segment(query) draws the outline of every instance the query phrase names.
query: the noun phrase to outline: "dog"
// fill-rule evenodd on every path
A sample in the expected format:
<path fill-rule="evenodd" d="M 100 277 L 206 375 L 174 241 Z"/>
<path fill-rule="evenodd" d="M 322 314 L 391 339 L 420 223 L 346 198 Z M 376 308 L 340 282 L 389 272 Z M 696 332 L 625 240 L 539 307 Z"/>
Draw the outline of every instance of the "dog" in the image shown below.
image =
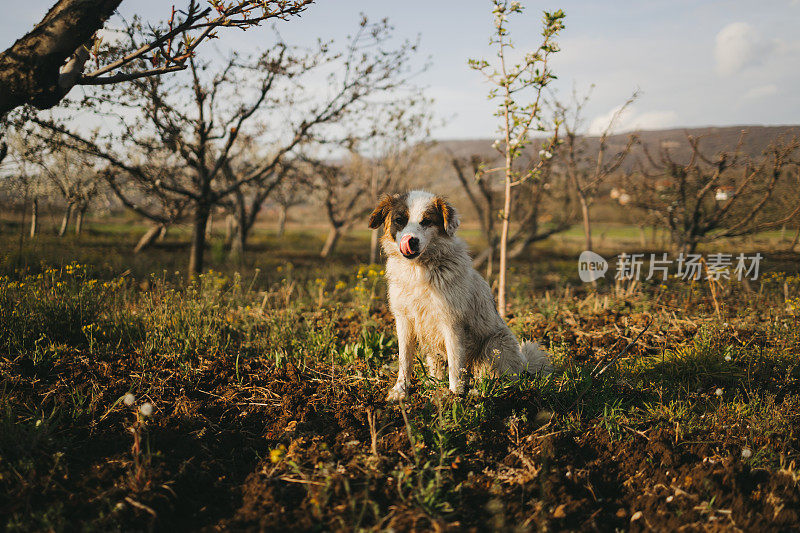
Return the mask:
<path fill-rule="evenodd" d="M 399 367 L 397 382 L 389 392 L 387 400 L 396 401 L 406 397 L 411 376 L 415 350 L 418 343 L 427 351 L 426 364 L 430 375 L 442 380 L 444 373 L 443 364 L 446 359 L 450 392 L 457 395 L 463 394 L 470 375 L 478 377 L 514 376 L 523 371 L 549 373 L 552 369 L 549 355 L 535 342 L 519 343 L 497 311 L 489 285 L 474 268 L 465 242 L 455 235 L 460 223 L 459 216 L 454 207 L 443 198 L 424 191 L 416 190 L 404 194 L 384 195 L 369 218 L 369 227 L 375 229 L 383 226 L 384 231 L 380 241 L 387 259 L 386 270 L 389 304 L 395 319 L 398 339 Z"/>

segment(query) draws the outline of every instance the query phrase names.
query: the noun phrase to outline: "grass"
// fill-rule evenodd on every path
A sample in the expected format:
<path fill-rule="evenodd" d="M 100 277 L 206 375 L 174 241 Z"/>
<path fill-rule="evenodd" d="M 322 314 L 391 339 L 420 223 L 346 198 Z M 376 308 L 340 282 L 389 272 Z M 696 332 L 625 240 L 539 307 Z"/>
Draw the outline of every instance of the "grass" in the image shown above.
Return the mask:
<path fill-rule="evenodd" d="M 189 284 L 180 273 L 184 254 L 176 238 L 136 257 L 128 252 L 137 234 L 128 227 L 108 225 L 62 242 L 45 236 L 0 259 L 0 523 L 6 530 L 277 529 L 618 529 L 659 528 L 787 530 L 797 528 L 800 383 L 797 256 L 767 253 L 768 272 L 749 289 L 729 280 L 715 294 L 721 304 L 719 317 L 706 283 L 641 284 L 628 291 L 603 282 L 596 289 L 575 283 L 577 247 L 564 251 L 557 242 L 545 242 L 528 258 L 513 265 L 511 327 L 519 337 L 536 338 L 553 353 L 558 370 L 553 376 L 479 381 L 476 395 L 455 399 L 417 366 L 412 396 L 400 406 L 383 402 L 396 373 L 396 337 L 385 302 L 381 265 L 363 265 L 365 236 L 354 235 L 331 262 L 320 263 L 313 254 L 323 235 L 313 232 L 289 234 L 284 242 L 260 233 L 245 263 L 230 265 L 212 243 L 210 271 Z M 596 374 L 651 322 L 650 327 L 606 373 Z M 152 417 L 135 414 L 144 402 L 153 404 Z M 2 237 L 5 249 L 17 249 L 13 234 Z M 131 407 L 121 401 L 128 392 L 137 398 Z"/>

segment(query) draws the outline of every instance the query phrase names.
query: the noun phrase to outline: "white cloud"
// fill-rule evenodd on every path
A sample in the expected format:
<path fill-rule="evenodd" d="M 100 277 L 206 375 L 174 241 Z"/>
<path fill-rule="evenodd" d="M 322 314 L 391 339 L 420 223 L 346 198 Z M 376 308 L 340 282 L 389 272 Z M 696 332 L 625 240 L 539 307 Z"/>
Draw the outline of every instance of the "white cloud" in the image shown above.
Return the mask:
<path fill-rule="evenodd" d="M 114 29 L 104 28 L 97 31 L 98 38 L 99 36 L 103 42 L 112 45 L 116 45 L 125 42 L 129 36 L 123 31 Z"/>
<path fill-rule="evenodd" d="M 770 45 L 762 39 L 756 30 L 748 24 L 743 22 L 734 22 L 721 29 L 716 36 L 714 53 L 717 73 L 726 76 L 734 75 L 747 67 L 760 63 L 764 55 L 769 51 Z"/>
<path fill-rule="evenodd" d="M 656 111 L 646 112 L 632 118 L 624 129 L 629 130 L 644 130 L 663 129 L 675 126 L 678 120 L 678 114 L 674 111 L 670 110 Z"/>
<path fill-rule="evenodd" d="M 608 127 L 610 122 L 613 120 L 615 115 L 619 112 L 622 107 L 621 105 L 613 108 L 607 112 L 594 118 L 590 123 L 587 132 L 591 135 L 600 135 Z M 618 125 L 625 117 L 629 112 L 631 110 L 626 110 L 619 118 L 617 122 L 617 127 L 611 128 L 614 130 L 618 130 Z"/>
<path fill-rule="evenodd" d="M 749 99 L 759 99 L 778 94 L 778 87 L 774 84 L 764 85 L 755 87 L 751 89 L 744 94 L 744 98 Z"/>
<path fill-rule="evenodd" d="M 676 125 L 678 121 L 678 115 L 675 111 L 669 110 L 657 110 L 641 112 L 637 111 L 636 106 L 630 106 L 618 116 L 615 123 L 611 129 L 611 133 L 619 133 L 638 130 L 653 130 L 669 128 Z M 589 135 L 601 135 L 622 107 L 617 106 L 606 113 L 599 115 L 591 121 L 587 131 Z"/>

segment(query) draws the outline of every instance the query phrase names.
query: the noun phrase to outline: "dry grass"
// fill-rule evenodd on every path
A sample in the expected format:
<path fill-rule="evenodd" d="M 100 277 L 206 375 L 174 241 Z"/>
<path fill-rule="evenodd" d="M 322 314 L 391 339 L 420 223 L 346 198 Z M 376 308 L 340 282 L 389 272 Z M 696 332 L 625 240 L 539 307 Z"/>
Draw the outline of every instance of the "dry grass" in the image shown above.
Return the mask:
<path fill-rule="evenodd" d="M 263 261 L 261 270 L 210 272 L 191 285 L 155 264 L 165 249 L 137 259 L 132 272 L 105 265 L 89 239 L 75 249 L 87 255 L 79 264 L 59 264 L 56 249 L 27 249 L 22 272 L 16 258 L 5 259 L 0 289 L 0 516 L 8 530 L 253 529 L 496 529 L 675 528 L 784 530 L 799 527 L 798 437 L 800 397 L 798 276 L 773 271 L 747 289 L 731 281 L 717 287 L 681 282 L 592 289 L 569 282 L 575 275 L 571 254 L 514 266 L 511 328 L 520 336 L 537 338 L 553 352 L 559 371 L 552 378 L 478 382 L 479 395 L 455 399 L 418 370 L 413 397 L 401 407 L 382 401 L 396 371 L 394 327 L 384 304 L 380 268 L 354 265 L 349 250 L 324 268 L 302 249 Z M 136 412 L 145 401 L 153 405 L 151 417 Z M 129 392 L 137 398 L 130 407 L 122 400 Z M 151 276 L 137 274 L 150 260 Z"/>

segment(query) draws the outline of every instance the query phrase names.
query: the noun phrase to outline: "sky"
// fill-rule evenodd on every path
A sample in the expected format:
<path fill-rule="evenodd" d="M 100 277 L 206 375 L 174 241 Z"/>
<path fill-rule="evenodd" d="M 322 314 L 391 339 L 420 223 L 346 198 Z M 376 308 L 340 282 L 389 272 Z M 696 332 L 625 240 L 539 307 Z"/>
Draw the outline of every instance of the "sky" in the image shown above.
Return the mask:
<path fill-rule="evenodd" d="M 583 95 L 594 85 L 584 113 L 584 129 L 594 135 L 603 129 L 621 104 L 637 89 L 641 95 L 616 124 L 616 133 L 638 129 L 755 124 L 776 125 L 800 124 L 800 0 L 743 0 L 715 1 L 691 0 L 605 1 L 549 0 L 545 2 L 522 1 L 526 12 L 512 21 L 512 38 L 519 52 L 535 49 L 540 39 L 542 10 L 564 9 L 566 27 L 557 40 L 561 50 L 550 63 L 558 78 L 551 87 L 552 97 L 568 102 L 574 90 Z M 439 120 L 433 136 L 440 139 L 487 138 L 497 132 L 496 104 L 486 99 L 490 86 L 467 65 L 467 58 L 493 58 L 494 50 L 488 43 L 494 24 L 489 0 L 361 0 L 319 0 L 299 18 L 278 24 L 278 30 L 287 43 L 310 46 L 318 39 L 341 39 L 356 28 L 361 12 L 373 20 L 389 17 L 398 38 L 420 38 L 419 66 L 429 61 L 431 67 L 414 79 L 434 101 L 434 110 Z M 42 17 L 54 0 L 30 0 L 6 9 L 0 23 L 0 48 L 4 49 Z M 269 27 L 244 32 L 233 30 L 222 33 L 213 46 L 256 53 L 275 42 Z M 172 3 L 161 0 L 122 0 L 121 13 L 128 17 L 135 13 L 150 21 L 164 20 Z"/>

